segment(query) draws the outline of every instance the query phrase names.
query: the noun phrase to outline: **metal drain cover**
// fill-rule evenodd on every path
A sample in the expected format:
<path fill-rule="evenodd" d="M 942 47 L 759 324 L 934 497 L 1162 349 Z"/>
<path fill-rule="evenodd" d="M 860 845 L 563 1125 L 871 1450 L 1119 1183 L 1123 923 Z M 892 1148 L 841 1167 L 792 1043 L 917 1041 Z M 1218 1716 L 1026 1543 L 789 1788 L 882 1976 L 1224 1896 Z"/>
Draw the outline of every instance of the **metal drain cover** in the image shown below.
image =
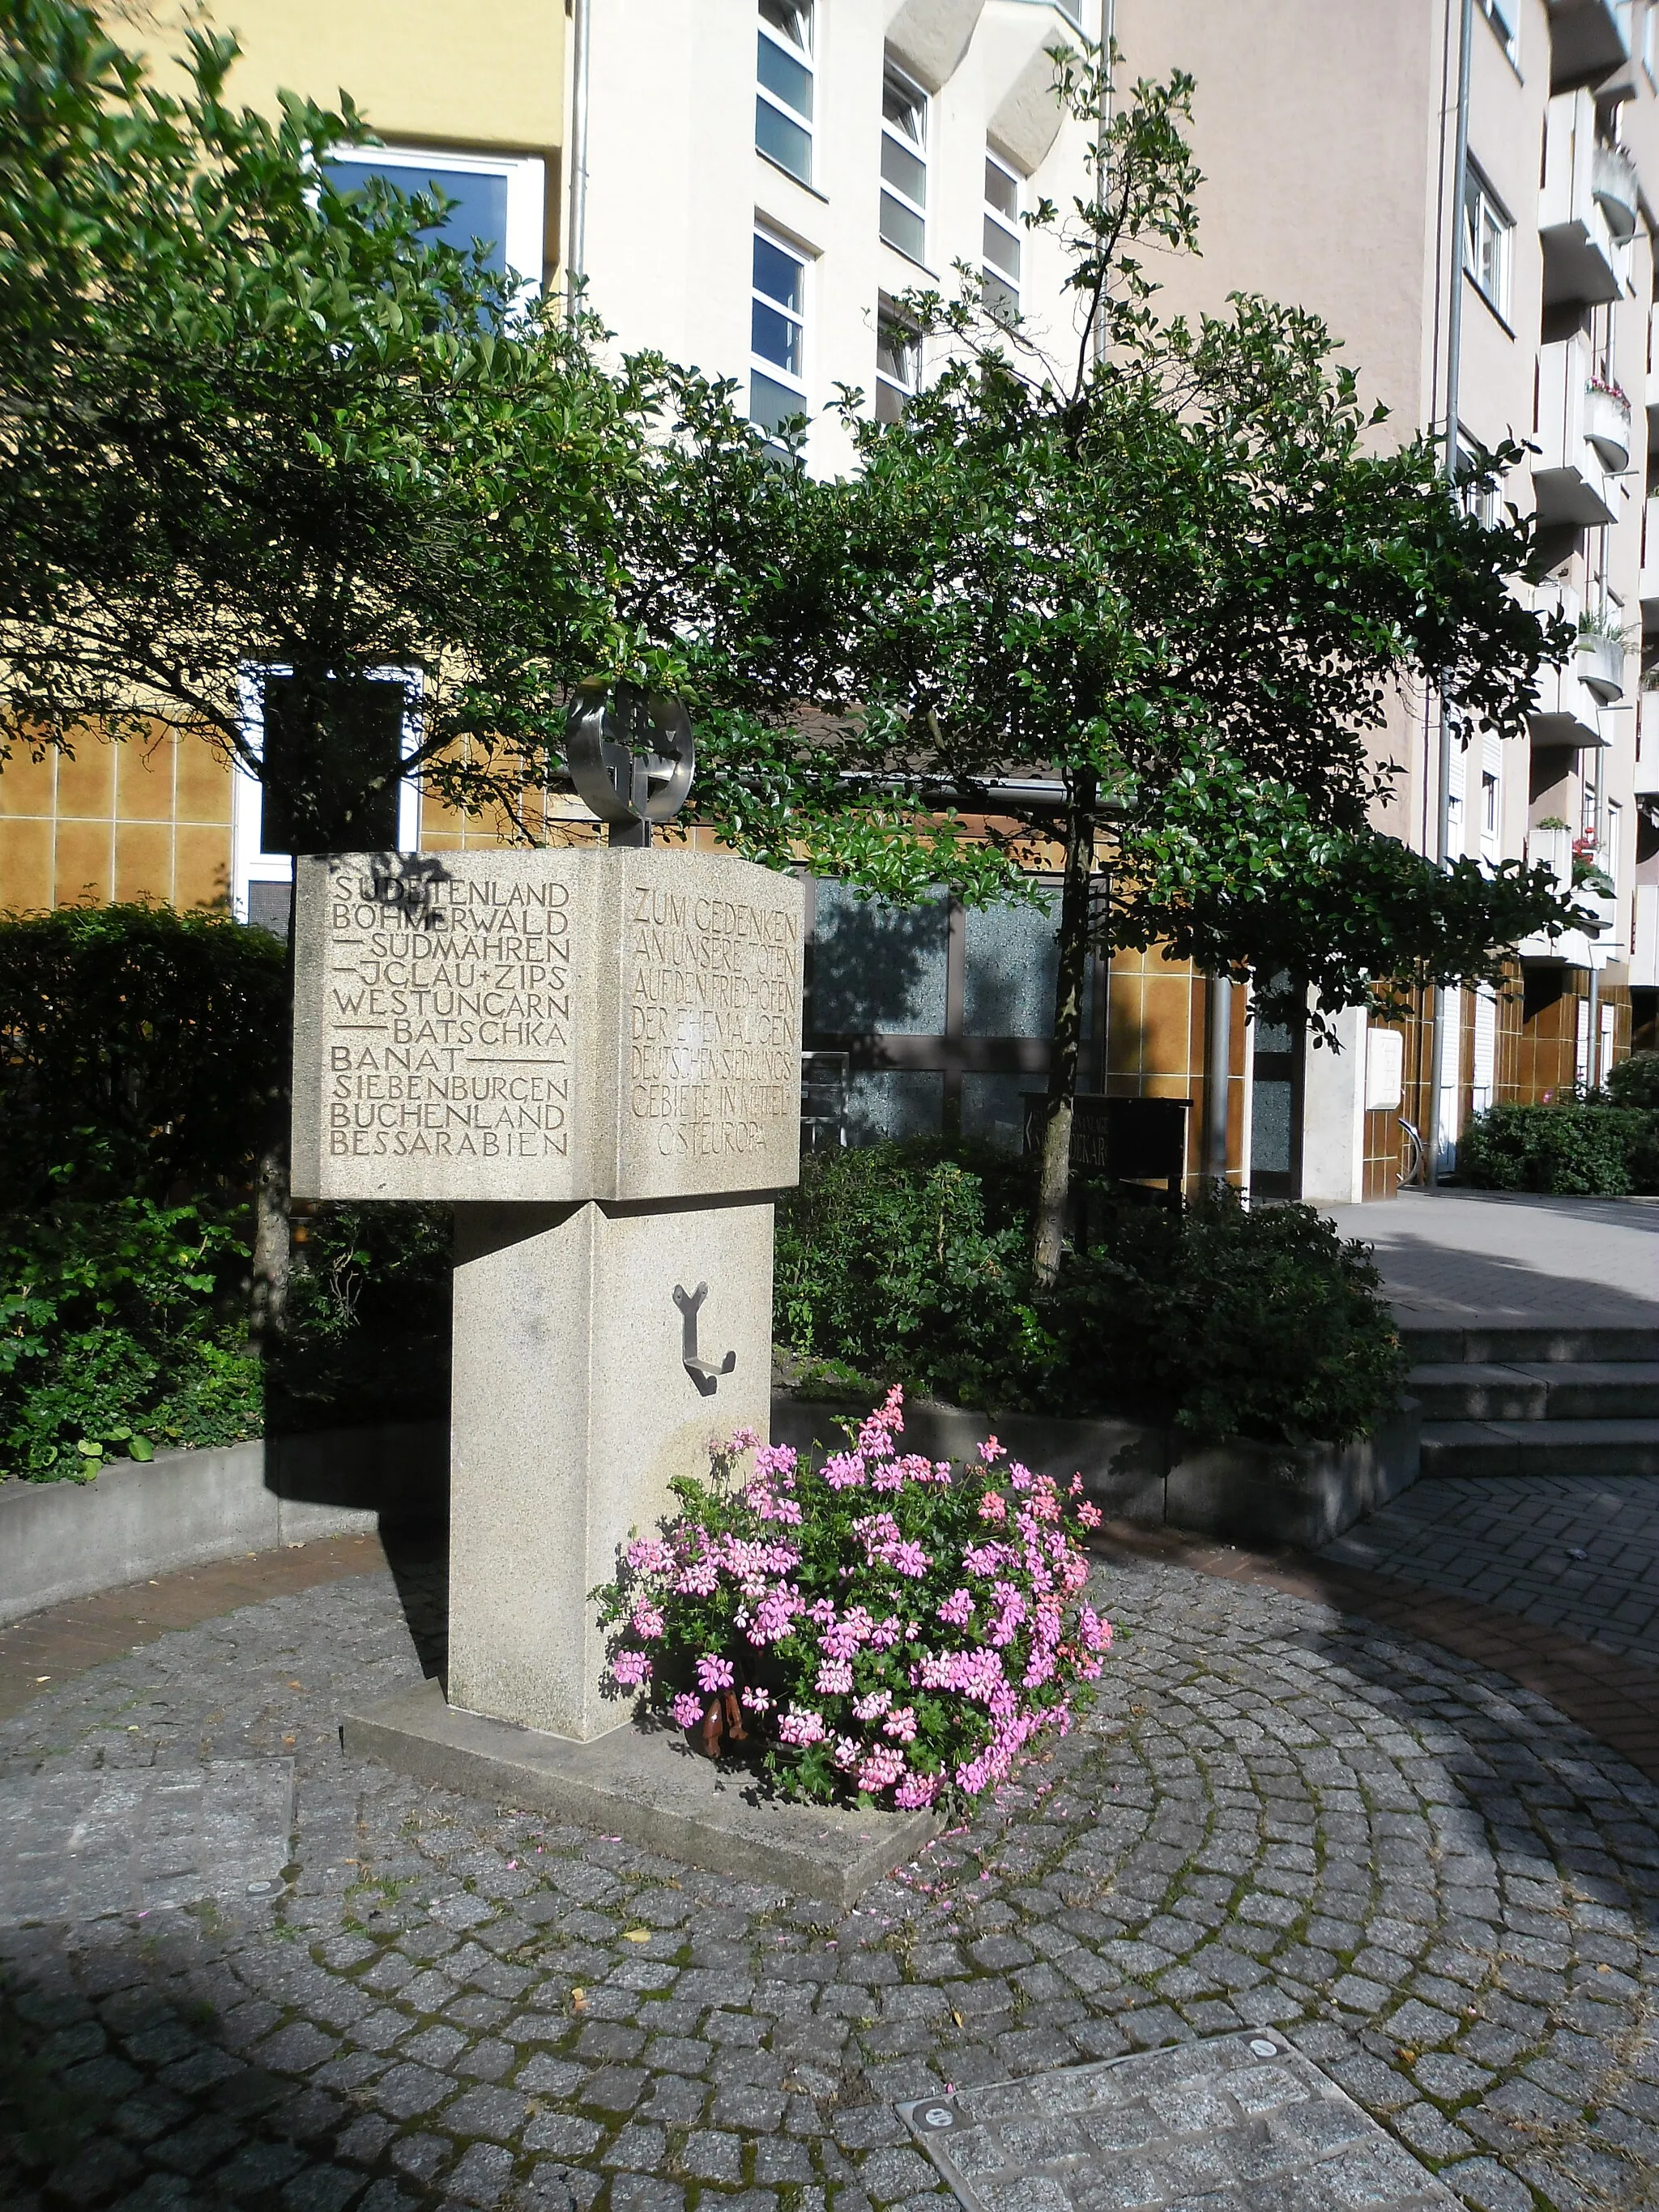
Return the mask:
<path fill-rule="evenodd" d="M 1457 2199 L 1327 2076 L 1276 2033 L 1238 2033 L 897 2106 L 900 2117 L 969 2212 L 1419 2212 L 1418 2208 L 1455 2207 Z"/>

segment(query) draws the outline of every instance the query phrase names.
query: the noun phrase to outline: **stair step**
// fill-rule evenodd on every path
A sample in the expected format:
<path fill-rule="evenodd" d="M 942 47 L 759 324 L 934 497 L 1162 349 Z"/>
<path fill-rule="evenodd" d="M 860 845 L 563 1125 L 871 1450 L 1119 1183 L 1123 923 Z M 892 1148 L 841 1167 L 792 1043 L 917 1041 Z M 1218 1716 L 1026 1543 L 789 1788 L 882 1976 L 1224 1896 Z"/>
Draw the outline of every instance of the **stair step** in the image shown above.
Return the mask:
<path fill-rule="evenodd" d="M 1486 1421 L 1659 1419 L 1659 1360 L 1592 1362 L 1429 1363 L 1413 1368 L 1407 1386 L 1431 1421 Z"/>
<path fill-rule="evenodd" d="M 1400 1331 L 1402 1345 L 1413 1362 L 1426 1364 L 1491 1364 L 1659 1363 L 1659 1327 L 1577 1327 L 1565 1323 L 1540 1326 L 1468 1328 L 1405 1327 Z"/>
<path fill-rule="evenodd" d="M 1423 1425 L 1421 1473 L 1425 1477 L 1537 1474 L 1618 1476 L 1659 1474 L 1659 1419 L 1505 1421 L 1435 1420 Z"/>

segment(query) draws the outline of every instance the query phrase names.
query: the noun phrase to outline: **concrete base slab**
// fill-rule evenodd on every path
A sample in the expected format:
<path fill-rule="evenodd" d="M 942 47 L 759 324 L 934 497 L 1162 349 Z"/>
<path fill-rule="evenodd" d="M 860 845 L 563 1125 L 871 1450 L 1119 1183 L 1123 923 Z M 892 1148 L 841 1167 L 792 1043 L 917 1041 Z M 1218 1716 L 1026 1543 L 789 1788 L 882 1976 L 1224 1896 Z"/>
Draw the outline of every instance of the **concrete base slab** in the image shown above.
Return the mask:
<path fill-rule="evenodd" d="M 940 1820 L 932 1813 L 862 1812 L 789 1804 L 766 1798 L 747 1771 L 712 1763 L 691 1751 L 676 1730 L 627 1725 L 586 1744 L 482 1717 L 449 1705 L 438 1682 L 431 1681 L 340 1718 L 343 1748 L 444 1788 L 543 1811 L 714 1871 L 846 1906 L 873 1882 L 915 1856 L 939 1832 Z"/>

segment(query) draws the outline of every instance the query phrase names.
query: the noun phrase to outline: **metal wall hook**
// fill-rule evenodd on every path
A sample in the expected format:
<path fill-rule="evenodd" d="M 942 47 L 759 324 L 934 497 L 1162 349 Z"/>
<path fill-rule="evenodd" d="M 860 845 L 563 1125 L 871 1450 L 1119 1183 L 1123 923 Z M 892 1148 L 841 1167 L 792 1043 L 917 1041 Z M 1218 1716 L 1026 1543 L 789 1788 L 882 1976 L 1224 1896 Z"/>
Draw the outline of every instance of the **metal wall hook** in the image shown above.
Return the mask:
<path fill-rule="evenodd" d="M 719 1376 L 732 1372 L 736 1363 L 736 1349 L 728 1351 L 719 1366 L 698 1355 L 697 1316 L 708 1295 L 708 1285 L 702 1280 L 691 1294 L 677 1284 L 672 1295 L 683 1317 L 683 1362 L 702 1395 L 712 1395 L 717 1389 Z"/>

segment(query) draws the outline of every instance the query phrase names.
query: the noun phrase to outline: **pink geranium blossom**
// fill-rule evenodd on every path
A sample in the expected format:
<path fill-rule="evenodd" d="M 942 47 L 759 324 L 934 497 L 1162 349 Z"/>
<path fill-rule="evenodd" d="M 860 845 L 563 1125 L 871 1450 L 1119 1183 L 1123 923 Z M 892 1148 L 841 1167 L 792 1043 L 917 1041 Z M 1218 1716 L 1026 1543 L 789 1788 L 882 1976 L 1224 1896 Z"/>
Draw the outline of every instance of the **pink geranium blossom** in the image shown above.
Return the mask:
<path fill-rule="evenodd" d="M 730 1662 L 716 1655 L 708 1654 L 697 1658 L 696 1670 L 700 1688 L 708 1694 L 731 1689 L 734 1684 L 733 1669 Z"/>
<path fill-rule="evenodd" d="M 611 1663 L 611 1674 L 616 1683 L 622 1687 L 636 1687 L 650 1679 L 653 1666 L 648 1657 L 641 1652 L 625 1650 L 617 1655 Z"/>
<path fill-rule="evenodd" d="M 690 1692 L 681 1692 L 673 1698 L 671 1710 L 675 1723 L 683 1729 L 689 1729 L 697 1725 L 702 1718 L 704 1708 L 703 1700 Z"/>

